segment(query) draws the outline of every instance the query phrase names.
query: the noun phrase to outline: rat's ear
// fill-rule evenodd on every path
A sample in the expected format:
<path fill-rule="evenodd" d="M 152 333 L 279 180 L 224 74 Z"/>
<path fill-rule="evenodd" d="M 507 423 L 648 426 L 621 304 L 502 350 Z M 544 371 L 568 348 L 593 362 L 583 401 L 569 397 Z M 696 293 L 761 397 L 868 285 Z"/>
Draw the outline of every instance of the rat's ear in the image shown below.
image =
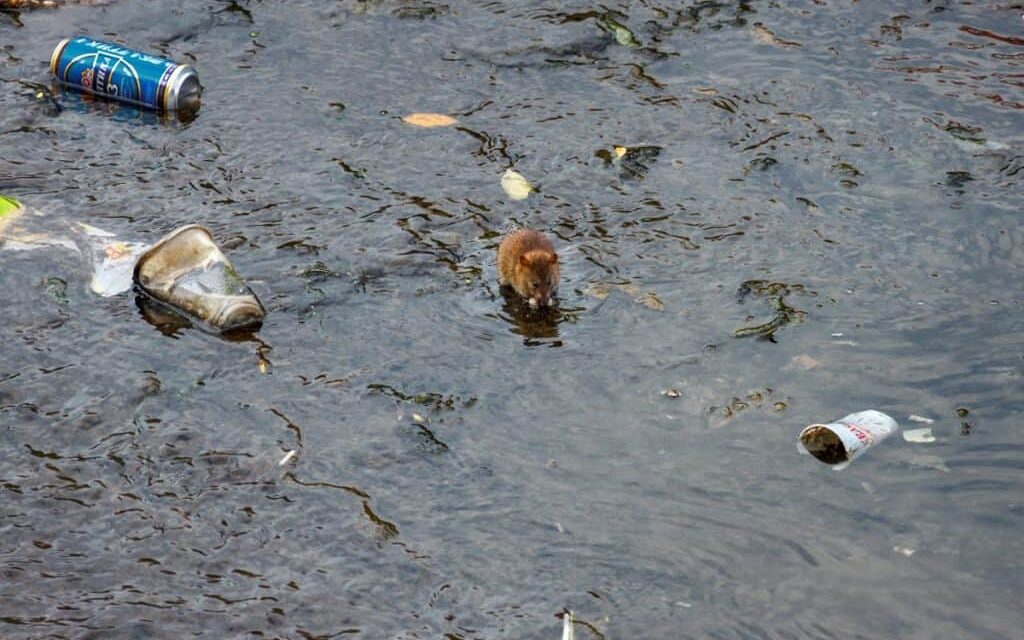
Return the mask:
<path fill-rule="evenodd" d="M 519 256 L 518 261 L 519 265 L 526 267 L 528 263 L 527 258 L 525 253 Z"/>
<path fill-rule="evenodd" d="M 556 264 L 558 260 L 557 254 L 553 253 L 551 253 L 549 260 L 550 264 Z"/>

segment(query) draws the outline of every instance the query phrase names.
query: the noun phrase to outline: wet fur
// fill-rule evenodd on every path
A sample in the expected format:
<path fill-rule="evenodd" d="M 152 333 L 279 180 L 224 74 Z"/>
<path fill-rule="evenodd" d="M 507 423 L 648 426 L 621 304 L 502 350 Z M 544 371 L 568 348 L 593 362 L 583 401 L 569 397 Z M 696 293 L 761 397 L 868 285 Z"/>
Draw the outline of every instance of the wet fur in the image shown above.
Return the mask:
<path fill-rule="evenodd" d="M 506 236 L 499 245 L 498 254 L 499 283 L 511 286 L 520 296 L 534 304 L 547 305 L 557 289 L 559 278 L 558 258 L 551 243 L 543 233 L 527 229 L 520 229 Z"/>

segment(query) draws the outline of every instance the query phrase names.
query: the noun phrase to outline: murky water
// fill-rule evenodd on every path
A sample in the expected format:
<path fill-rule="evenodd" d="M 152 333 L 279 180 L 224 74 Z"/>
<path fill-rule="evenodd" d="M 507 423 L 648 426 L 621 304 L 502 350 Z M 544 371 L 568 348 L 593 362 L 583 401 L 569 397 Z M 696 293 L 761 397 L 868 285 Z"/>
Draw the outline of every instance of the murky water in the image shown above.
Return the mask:
<path fill-rule="evenodd" d="M 580 638 L 1011 638 L 1019 634 L 1024 568 L 1024 431 L 1021 427 L 1024 128 L 1024 8 L 1018 3 L 935 1 L 665 2 L 191 1 L 121 2 L 0 15 L 0 190 L 59 220 L 80 220 L 145 243 L 186 222 L 208 225 L 269 310 L 259 334 L 232 342 L 189 327 L 124 295 L 105 299 L 88 292 L 89 268 L 72 251 L 0 251 L 0 635 L 6 638 L 556 638 L 564 607 L 576 612 Z M 48 56 L 58 40 L 78 32 L 113 39 L 195 65 L 206 88 L 199 118 L 184 124 L 49 91 Z M 795 451 L 800 428 L 864 408 L 935 419 L 933 444 L 889 439 L 839 474 Z M 563 272 L 558 310 L 536 314 L 498 295 L 495 260 L 498 235 L 521 224 L 545 230 L 557 241 Z M 540 189 L 518 203 L 503 194 L 499 176 L 512 166 Z M 411 112 L 443 112 L 459 119 L 454 127 L 421 130 L 400 121 Z"/>

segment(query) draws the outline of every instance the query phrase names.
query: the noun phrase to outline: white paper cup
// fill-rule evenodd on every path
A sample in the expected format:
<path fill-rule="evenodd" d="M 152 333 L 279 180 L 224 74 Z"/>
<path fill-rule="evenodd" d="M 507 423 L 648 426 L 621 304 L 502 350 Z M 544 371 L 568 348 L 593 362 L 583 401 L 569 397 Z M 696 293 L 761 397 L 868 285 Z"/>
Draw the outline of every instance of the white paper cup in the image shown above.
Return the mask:
<path fill-rule="evenodd" d="M 825 424 L 811 424 L 801 431 L 798 438 L 798 452 L 811 455 L 820 461 L 831 465 L 837 470 L 844 468 L 868 449 L 886 438 L 898 429 L 898 423 L 891 417 L 877 410 L 867 410 L 848 415 L 837 421 Z"/>

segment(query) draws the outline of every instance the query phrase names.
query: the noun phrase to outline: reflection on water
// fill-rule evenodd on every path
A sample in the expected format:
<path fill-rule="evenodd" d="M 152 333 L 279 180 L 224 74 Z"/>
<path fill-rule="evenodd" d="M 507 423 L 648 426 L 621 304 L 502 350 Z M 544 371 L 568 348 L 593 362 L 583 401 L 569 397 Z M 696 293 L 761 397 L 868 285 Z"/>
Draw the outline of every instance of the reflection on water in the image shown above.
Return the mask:
<path fill-rule="evenodd" d="M 553 300 L 552 306 L 532 306 L 525 300 L 509 285 L 502 285 L 501 292 L 504 302 L 502 306 L 502 319 L 516 326 L 510 330 L 517 335 L 523 336 L 525 345 L 534 346 L 544 343 L 554 347 L 561 346 L 561 341 L 555 340 L 544 342 L 544 338 L 555 338 L 559 337 L 558 324 L 565 321 L 566 317 L 557 306 L 557 300 Z"/>
<path fill-rule="evenodd" d="M 54 10 L 0 12 L 0 190 L 44 214 L 30 220 L 55 238 L 77 220 L 145 244 L 188 222 L 209 227 L 268 309 L 260 332 L 227 340 L 131 293 L 101 299 L 90 292 L 87 261 L 68 245 L 17 251 L 0 241 L 0 637 L 215 637 L 557 638 L 564 609 L 573 611 L 579 638 L 1015 638 L 1021 577 L 1021 389 L 1022 157 L 1019 9 L 1014 3 L 680 1 L 594 2 L 253 1 L 189 0 L 181 3 L 66 3 Z M 195 65 L 205 84 L 203 109 L 186 124 L 50 87 L 45 61 L 70 24 Z M 801 428 L 868 408 L 931 419 L 934 443 L 889 438 L 839 474 L 796 452 Z M 557 306 L 538 310 L 498 291 L 496 239 L 522 225 L 557 236 L 562 282 Z M 540 189 L 514 201 L 501 188 L 501 175 L 512 166 Z M 450 113 L 459 123 L 425 130 L 401 121 L 409 113 Z"/>

